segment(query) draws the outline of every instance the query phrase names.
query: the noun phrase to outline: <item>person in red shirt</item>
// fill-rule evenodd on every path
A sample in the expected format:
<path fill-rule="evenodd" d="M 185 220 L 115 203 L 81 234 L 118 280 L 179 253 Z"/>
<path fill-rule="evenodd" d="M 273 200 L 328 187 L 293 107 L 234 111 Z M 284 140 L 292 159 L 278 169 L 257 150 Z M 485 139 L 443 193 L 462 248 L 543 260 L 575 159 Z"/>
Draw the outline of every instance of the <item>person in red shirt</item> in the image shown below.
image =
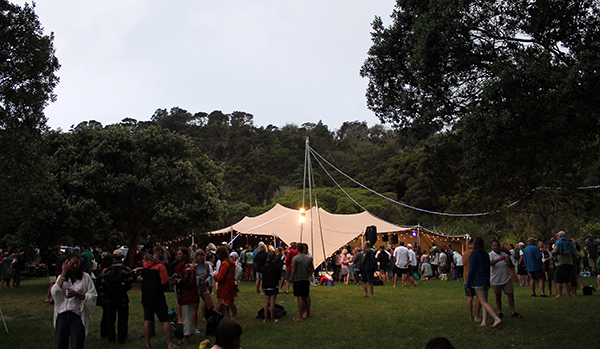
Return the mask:
<path fill-rule="evenodd" d="M 293 280 L 291 280 L 292 262 L 293 259 L 298 253 L 296 246 L 296 242 L 292 242 L 291 245 L 290 249 L 287 251 L 285 265 L 286 263 L 286 290 L 285 294 L 289 294 L 289 287 Z"/>
<path fill-rule="evenodd" d="M 171 341 L 171 330 L 169 321 L 167 304 L 164 292 L 169 285 L 169 283 L 166 266 L 161 261 L 165 254 L 165 249 L 161 246 L 155 246 L 153 249 L 153 256 L 147 259 L 144 263 L 141 276 L 142 301 L 144 312 L 144 335 L 147 348 L 151 347 L 150 338 L 154 322 L 154 313 L 163 326 L 163 330 L 168 344 L 169 349 L 178 347 Z"/>
<path fill-rule="evenodd" d="M 229 253 L 226 247 L 221 246 L 217 250 L 217 256 L 221 262 L 219 268 L 218 272 L 213 278 L 218 282 L 217 289 L 218 309 L 224 316 L 224 318 L 230 318 L 234 319 L 237 318 L 237 308 L 235 304 L 235 298 L 237 298 L 237 293 L 235 285 L 235 263 L 229 262 Z"/>

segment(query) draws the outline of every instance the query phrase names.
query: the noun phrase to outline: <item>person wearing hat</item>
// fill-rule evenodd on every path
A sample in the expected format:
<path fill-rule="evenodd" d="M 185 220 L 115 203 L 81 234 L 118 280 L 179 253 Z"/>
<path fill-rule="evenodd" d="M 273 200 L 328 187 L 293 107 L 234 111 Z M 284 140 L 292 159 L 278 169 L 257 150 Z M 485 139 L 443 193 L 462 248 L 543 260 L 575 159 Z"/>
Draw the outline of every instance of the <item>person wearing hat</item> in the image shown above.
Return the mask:
<path fill-rule="evenodd" d="M 129 267 L 123 264 L 123 260 L 125 257 L 124 251 L 117 249 L 113 251 L 113 261 L 112 265 L 105 269 L 102 276 L 100 286 L 100 292 L 105 295 L 105 303 L 104 310 L 106 314 L 107 337 L 109 342 L 115 342 L 117 339 L 120 344 L 126 343 L 128 333 L 129 299 L 127 293 L 132 287 L 134 283 L 134 279 L 133 274 Z M 118 315 L 118 339 L 115 330 L 115 324 L 117 320 Z"/>
<path fill-rule="evenodd" d="M 517 245 L 516 257 L 517 261 L 517 273 L 519 281 L 520 286 L 525 286 L 529 284 L 529 278 L 524 262 L 524 257 L 523 259 L 525 245 L 523 242 L 519 242 Z"/>
<path fill-rule="evenodd" d="M 535 290 L 535 281 L 539 280 L 541 291 L 541 297 L 548 297 L 545 293 L 545 277 L 543 269 L 542 255 L 536 244 L 536 238 L 530 237 L 527 241 L 528 245 L 525 249 L 522 257 L 526 267 L 528 273 L 530 277 L 531 297 L 537 297 Z"/>

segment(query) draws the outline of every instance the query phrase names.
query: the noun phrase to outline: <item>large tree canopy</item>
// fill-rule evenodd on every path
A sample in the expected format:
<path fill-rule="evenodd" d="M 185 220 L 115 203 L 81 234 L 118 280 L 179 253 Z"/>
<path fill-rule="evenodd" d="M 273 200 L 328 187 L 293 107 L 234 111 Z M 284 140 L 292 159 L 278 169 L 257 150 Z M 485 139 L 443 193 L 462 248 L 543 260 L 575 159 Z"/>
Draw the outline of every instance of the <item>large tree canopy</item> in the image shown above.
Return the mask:
<path fill-rule="evenodd" d="M 55 73 L 60 66 L 54 54 L 53 39 L 53 34 L 45 35 L 33 7 L 26 4 L 22 8 L 5 0 L 0 0 L 0 130 L 23 127 L 34 129 L 42 129 L 46 124 L 43 110 L 49 101 L 53 101 L 57 97 L 52 93 L 59 80 Z"/>
<path fill-rule="evenodd" d="M 136 245 L 140 238 L 150 233 L 159 241 L 187 234 L 193 229 L 208 231 L 221 218 L 222 206 L 219 196 L 223 171 L 196 148 L 189 138 L 155 126 L 142 129 L 130 126 L 112 125 L 103 128 L 99 123 L 87 122 L 79 125 L 68 133 L 53 132 L 48 135 L 49 151 L 53 162 L 51 170 L 56 180 L 60 204 L 51 229 L 64 238 L 70 237 L 72 242 L 100 243 L 110 247 L 119 244 Z"/>
<path fill-rule="evenodd" d="M 559 116 L 576 122 L 576 126 L 597 129 L 600 49 L 600 32 L 598 2 L 594 0 L 556 0 L 534 1 L 508 0 L 398 0 L 392 16 L 393 24 L 384 28 L 381 18 L 374 19 L 372 36 L 373 43 L 360 74 L 369 79 L 367 94 L 368 107 L 384 122 L 389 122 L 399 127 L 409 126 L 425 135 L 441 130 L 475 111 L 484 112 L 500 103 L 510 112 L 517 110 L 526 113 L 525 107 L 546 108 L 550 117 Z M 546 103 L 554 98 L 555 102 L 567 103 L 567 107 L 555 112 Z M 519 98 L 529 99 L 529 104 L 518 102 Z"/>
<path fill-rule="evenodd" d="M 20 238 L 33 236 L 31 226 L 36 219 L 35 214 L 40 212 L 34 208 L 39 203 L 44 201 L 46 178 L 43 165 L 44 161 L 40 156 L 41 134 L 46 128 L 46 119 L 43 112 L 44 107 L 55 98 L 53 91 L 59 80 L 56 73 L 60 66 L 54 54 L 53 35 L 45 35 L 33 7 L 26 4 L 22 7 L 11 4 L 5 0 L 0 0 L 0 238 L 7 244 L 17 243 L 24 247 L 27 242 Z"/>
<path fill-rule="evenodd" d="M 369 79 L 367 94 L 368 105 L 382 121 L 390 122 L 399 127 L 411 127 L 423 136 L 451 128 L 462 135 L 466 165 L 477 184 L 488 186 L 500 200 L 519 198 L 526 192 L 540 186 L 578 186 L 595 161 L 600 129 L 600 24 L 599 3 L 593 0 L 499 1 L 432 0 L 426 1 L 398 0 L 391 27 L 384 27 L 379 17 L 373 22 L 373 45 L 361 71 L 362 76 Z"/>

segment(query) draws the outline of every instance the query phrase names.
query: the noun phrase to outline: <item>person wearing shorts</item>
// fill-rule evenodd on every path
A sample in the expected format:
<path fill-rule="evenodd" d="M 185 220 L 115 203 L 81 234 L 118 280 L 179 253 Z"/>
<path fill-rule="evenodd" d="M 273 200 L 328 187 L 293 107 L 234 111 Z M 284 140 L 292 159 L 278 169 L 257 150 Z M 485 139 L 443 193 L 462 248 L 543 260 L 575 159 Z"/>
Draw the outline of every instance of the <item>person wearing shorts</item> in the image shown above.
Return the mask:
<path fill-rule="evenodd" d="M 536 244 L 535 238 L 528 238 L 528 245 L 525 249 L 523 255 L 524 262 L 530 277 L 531 296 L 536 298 L 535 285 L 535 281 L 539 280 L 541 291 L 541 297 L 548 297 L 545 293 L 545 275 L 543 269 L 542 255 Z"/>
<path fill-rule="evenodd" d="M 144 263 L 141 275 L 142 282 L 141 286 L 142 296 L 142 302 L 144 313 L 144 336 L 147 347 L 151 347 L 150 336 L 154 328 L 154 316 L 155 314 L 163 326 L 163 330 L 168 344 L 169 349 L 177 347 L 171 340 L 171 330 L 168 315 L 168 309 L 164 291 L 169 285 L 169 281 L 166 266 L 161 262 L 165 254 L 165 249 L 161 246 L 155 246 L 153 249 L 153 256 L 147 259 Z"/>
<path fill-rule="evenodd" d="M 402 281 L 402 286 L 403 288 L 407 280 L 408 274 L 408 267 L 410 263 L 410 258 L 408 250 L 404 245 L 404 241 L 400 241 L 400 245 L 394 250 L 394 258 L 395 264 L 394 268 L 395 272 L 394 279 L 394 287 L 397 287 L 398 276 L 401 275 Z"/>
<path fill-rule="evenodd" d="M 572 293 L 571 276 L 574 268 L 574 262 L 576 254 L 575 248 L 572 242 L 566 237 L 566 233 L 564 231 L 560 231 L 556 236 L 557 241 L 551 253 L 557 257 L 555 265 L 555 281 L 557 288 L 557 299 L 562 296 L 563 285 L 566 284 L 567 292 L 567 298 Z"/>
<path fill-rule="evenodd" d="M 496 303 L 498 311 L 498 315 L 501 319 L 503 317 L 502 306 L 502 291 L 508 296 L 508 302 L 511 312 L 511 317 L 518 318 L 522 318 L 522 316 L 515 311 L 514 296 L 514 290 L 509 270 L 511 264 L 510 262 L 510 256 L 506 253 L 501 251 L 499 240 L 494 240 L 492 243 L 492 252 L 489 253 L 490 259 L 491 271 L 490 281 L 491 287 L 496 297 Z"/>
<path fill-rule="evenodd" d="M 311 300 L 309 292 L 310 280 L 310 276 L 313 271 L 313 258 L 306 254 L 307 250 L 307 245 L 303 243 L 297 243 L 297 250 L 298 254 L 292 259 L 292 267 L 291 278 L 293 281 L 293 288 L 294 296 L 297 297 L 299 314 L 292 320 L 297 321 L 301 321 L 305 318 L 309 318 L 310 316 Z"/>

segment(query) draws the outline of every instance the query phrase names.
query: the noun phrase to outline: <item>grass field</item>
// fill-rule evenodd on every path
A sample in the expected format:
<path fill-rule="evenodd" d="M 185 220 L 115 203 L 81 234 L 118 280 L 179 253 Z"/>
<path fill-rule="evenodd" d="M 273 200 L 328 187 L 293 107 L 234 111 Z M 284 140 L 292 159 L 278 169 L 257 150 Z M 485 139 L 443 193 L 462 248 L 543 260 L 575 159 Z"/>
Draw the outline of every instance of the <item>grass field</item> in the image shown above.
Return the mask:
<path fill-rule="evenodd" d="M 524 319 L 516 319 L 505 316 L 498 328 L 482 327 L 468 320 L 463 285 L 453 281 L 423 281 L 415 288 L 393 288 L 391 284 L 375 287 L 375 298 L 362 298 L 362 287 L 354 285 L 319 286 L 311 289 L 312 303 L 312 318 L 298 323 L 291 320 L 297 311 L 296 300 L 292 295 L 280 294 L 276 300 L 290 312 L 276 324 L 265 324 L 255 316 L 264 303 L 264 297 L 253 293 L 253 284 L 243 283 L 237 302 L 240 316 L 239 323 L 243 326 L 242 348 L 422 348 L 429 338 L 440 336 L 448 337 L 456 348 L 596 348 L 600 347 L 600 336 L 598 332 L 600 304 L 600 293 L 572 298 L 532 298 L 528 287 L 515 287 L 516 308 Z M 0 307 L 5 318 L 9 333 L 0 325 L 0 348 L 54 348 L 54 332 L 52 322 L 53 307 L 45 303 L 47 278 L 24 280 L 18 289 L 0 289 Z M 141 337 L 143 321 L 139 290 L 131 290 L 131 299 L 129 340 L 124 346 L 99 340 L 99 326 L 103 309 L 97 307 L 92 317 L 91 326 L 86 342 L 86 348 L 145 348 L 144 341 Z M 165 336 L 159 333 L 152 340 L 153 348 L 166 348 Z M 182 347 L 195 349 L 206 336 L 202 334 L 192 336 L 190 344 Z M 170 308 L 176 304 L 174 293 L 169 293 L 167 298 Z M 597 284 L 594 278 L 585 278 L 584 285 Z M 504 297 L 504 314 L 510 313 Z"/>

